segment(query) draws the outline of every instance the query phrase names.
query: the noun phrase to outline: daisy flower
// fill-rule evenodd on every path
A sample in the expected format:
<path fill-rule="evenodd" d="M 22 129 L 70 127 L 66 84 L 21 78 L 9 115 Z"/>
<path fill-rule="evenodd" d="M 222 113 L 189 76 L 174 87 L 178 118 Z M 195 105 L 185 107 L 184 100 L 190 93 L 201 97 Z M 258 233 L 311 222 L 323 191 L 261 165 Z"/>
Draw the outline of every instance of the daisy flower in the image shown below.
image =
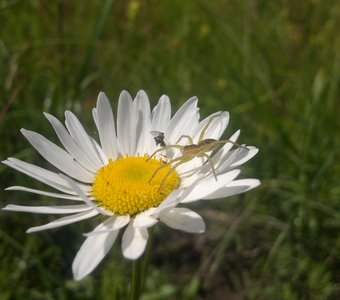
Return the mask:
<path fill-rule="evenodd" d="M 7 205 L 3 210 L 23 212 L 67 215 L 43 225 L 29 228 L 28 233 L 55 228 L 99 216 L 102 222 L 90 232 L 84 234 L 85 240 L 75 257 L 72 267 L 74 279 L 80 280 L 94 270 L 112 247 L 120 230 L 124 230 L 121 245 L 123 256 L 128 259 L 136 260 L 143 254 L 148 240 L 148 229 L 160 221 L 172 228 L 192 233 L 201 233 L 205 231 L 205 224 L 201 216 L 182 205 L 192 202 L 226 197 L 245 192 L 259 185 L 258 179 L 236 179 L 240 172 L 237 168 L 255 155 L 259 150 L 251 146 L 242 146 L 232 150 L 240 131 L 235 132 L 212 156 L 207 150 L 205 157 L 193 157 L 184 163 L 181 157 L 183 147 L 191 141 L 196 144 L 201 138 L 219 140 L 226 128 L 229 120 L 229 112 L 218 112 L 200 121 L 196 97 L 188 99 L 172 117 L 169 97 L 163 95 L 152 111 L 147 94 L 143 91 L 138 91 L 134 101 L 127 91 L 120 93 L 116 124 L 110 104 L 104 93 L 99 94 L 96 106 L 93 110 L 93 117 L 98 133 L 98 142 L 87 133 L 75 115 L 69 111 L 65 111 L 65 126 L 52 115 L 44 113 L 64 148 L 60 147 L 38 133 L 24 129 L 20 129 L 23 135 L 41 156 L 61 172 L 53 172 L 12 157 L 5 159 L 3 163 L 53 188 L 55 192 L 34 189 L 21 186 L 11 186 L 7 190 L 25 191 L 69 201 L 69 205 L 37 206 Z M 164 147 L 164 151 L 157 150 L 164 145 L 177 145 L 182 147 Z"/>

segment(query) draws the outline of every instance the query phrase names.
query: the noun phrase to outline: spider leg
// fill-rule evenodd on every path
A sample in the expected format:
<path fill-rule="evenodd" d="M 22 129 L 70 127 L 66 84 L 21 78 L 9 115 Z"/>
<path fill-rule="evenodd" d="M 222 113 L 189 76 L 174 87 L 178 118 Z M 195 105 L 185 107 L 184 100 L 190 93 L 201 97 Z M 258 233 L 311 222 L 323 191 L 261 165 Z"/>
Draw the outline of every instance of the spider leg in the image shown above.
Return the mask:
<path fill-rule="evenodd" d="M 162 169 L 175 162 L 182 160 L 182 157 L 178 157 L 174 159 L 169 161 L 170 162 L 165 163 L 157 168 L 149 180 L 149 184 L 151 182 L 158 172 Z"/>
<path fill-rule="evenodd" d="M 198 143 L 203 140 L 204 136 L 205 133 L 207 129 L 210 125 L 213 119 L 214 119 L 222 115 L 223 113 L 224 112 L 220 112 L 220 113 L 213 116 L 209 119 L 207 123 L 202 130 L 199 137 L 198 142 Z"/>
<path fill-rule="evenodd" d="M 223 144 L 230 143 L 240 148 L 243 148 L 249 150 L 246 146 L 241 145 L 230 140 L 220 140 L 215 142 L 217 143 L 215 144 Z"/>
<path fill-rule="evenodd" d="M 211 168 L 215 179 L 217 182 L 217 177 L 215 168 L 210 156 L 208 154 L 204 153 L 200 155 L 203 157 L 206 157 L 208 162 L 209 162 Z"/>
<path fill-rule="evenodd" d="M 168 177 L 178 166 L 191 160 L 193 158 L 189 157 L 185 158 L 186 157 L 179 157 L 181 160 L 176 163 L 167 173 L 162 180 L 162 181 L 158 189 L 158 192 L 160 192 L 165 182 Z"/>
<path fill-rule="evenodd" d="M 193 139 L 188 135 L 181 135 L 178 140 L 177 140 L 175 144 L 178 144 L 181 139 L 186 138 L 188 139 L 190 145 L 194 144 L 193 143 Z"/>
<path fill-rule="evenodd" d="M 179 145 L 170 145 L 163 147 L 159 149 L 158 149 L 151 154 L 151 156 L 145 161 L 148 161 L 154 156 L 158 153 L 162 151 L 164 151 L 171 148 L 176 148 L 182 151 L 183 150 L 183 146 Z"/>
<path fill-rule="evenodd" d="M 162 149 L 158 149 L 152 153 L 150 157 L 146 159 L 148 160 L 145 161 L 149 161 L 153 156 L 162 151 L 164 151 L 164 148 L 160 148 Z"/>

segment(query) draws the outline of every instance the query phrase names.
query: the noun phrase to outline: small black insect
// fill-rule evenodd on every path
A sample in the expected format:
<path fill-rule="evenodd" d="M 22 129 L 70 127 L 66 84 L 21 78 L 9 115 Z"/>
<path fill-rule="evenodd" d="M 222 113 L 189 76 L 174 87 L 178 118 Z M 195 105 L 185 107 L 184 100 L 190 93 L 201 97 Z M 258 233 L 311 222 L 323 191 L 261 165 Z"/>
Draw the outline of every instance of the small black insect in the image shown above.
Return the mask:
<path fill-rule="evenodd" d="M 165 137 L 163 132 L 157 131 L 152 131 L 150 132 L 154 137 L 154 139 L 156 143 L 156 146 L 160 145 L 162 147 L 166 147 L 166 145 L 164 141 Z"/>

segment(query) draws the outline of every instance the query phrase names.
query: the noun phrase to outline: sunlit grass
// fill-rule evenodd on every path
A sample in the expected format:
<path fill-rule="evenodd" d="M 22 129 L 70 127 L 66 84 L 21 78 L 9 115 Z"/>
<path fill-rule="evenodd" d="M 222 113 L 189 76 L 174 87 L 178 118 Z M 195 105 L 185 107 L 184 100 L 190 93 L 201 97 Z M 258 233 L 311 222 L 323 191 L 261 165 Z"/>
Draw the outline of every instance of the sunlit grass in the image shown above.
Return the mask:
<path fill-rule="evenodd" d="M 202 117 L 216 110 L 230 110 L 231 116 L 229 134 L 239 127 L 242 131 L 240 139 L 261 149 L 258 156 L 244 168 L 245 176 L 262 179 L 262 186 L 246 195 L 218 201 L 201 211 L 208 223 L 207 233 L 199 236 L 177 234 L 163 227 L 155 231 L 154 248 L 144 299 L 225 299 L 225 295 L 248 299 L 335 299 L 339 297 L 340 225 L 339 203 L 340 151 L 339 121 L 340 41 L 339 34 L 340 4 L 333 1 L 169 1 L 0 1 L 0 159 L 11 156 L 44 164 L 39 156 L 31 150 L 19 131 L 22 127 L 51 136 L 52 132 L 42 114 L 45 110 L 61 118 L 65 109 L 76 110 L 89 129 L 93 125 L 88 117 L 100 90 L 106 91 L 110 99 L 117 99 L 120 91 L 127 88 L 134 95 L 138 89 L 146 89 L 153 105 L 164 92 L 177 107 L 189 97 L 195 95 L 199 97 Z M 103 299 L 125 299 L 127 291 L 127 262 L 122 261 L 119 251 L 111 250 L 109 257 L 91 276 L 79 283 L 73 282 L 70 265 L 83 238 L 77 233 L 86 231 L 85 223 L 38 234 L 25 235 L 27 227 L 47 222 L 50 217 L 0 212 L 0 299 L 92 299 L 99 295 Z M 55 200 L 17 192 L 4 192 L 3 188 L 12 185 L 38 184 L 0 165 L 1 187 L 0 195 L 1 207 L 8 203 L 50 203 Z"/>

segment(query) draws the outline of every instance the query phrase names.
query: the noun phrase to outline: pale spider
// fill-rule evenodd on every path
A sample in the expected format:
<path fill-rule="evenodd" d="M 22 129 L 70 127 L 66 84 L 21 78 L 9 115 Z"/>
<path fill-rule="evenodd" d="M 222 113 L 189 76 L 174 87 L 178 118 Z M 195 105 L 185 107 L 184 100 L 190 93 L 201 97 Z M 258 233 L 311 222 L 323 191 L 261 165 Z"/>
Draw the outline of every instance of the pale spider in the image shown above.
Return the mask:
<path fill-rule="evenodd" d="M 211 159 L 212 154 L 214 154 L 215 154 L 219 146 L 226 143 L 231 143 L 239 147 L 247 149 L 245 146 L 236 143 L 230 140 L 218 140 L 210 138 L 204 139 L 205 132 L 211 124 L 212 120 L 220 116 L 224 112 L 221 113 L 213 116 L 209 119 L 207 123 L 202 130 L 199 136 L 197 144 L 194 143 L 192 138 L 188 135 L 181 135 L 175 144 L 171 145 L 166 145 L 164 146 L 160 143 L 162 147 L 153 152 L 151 156 L 146 160 L 148 161 L 158 153 L 171 148 L 179 149 L 182 155 L 166 162 L 162 165 L 158 167 L 151 177 L 148 183 L 150 183 L 159 171 L 167 166 L 172 165 L 171 169 L 167 173 L 164 177 L 159 187 L 158 192 L 160 191 L 169 175 L 180 165 L 190 161 L 195 158 L 206 158 L 204 165 L 207 161 L 209 163 L 213 174 L 216 181 L 217 181 L 217 177 L 214 165 Z M 177 144 L 184 138 L 188 139 L 189 145 L 181 145 Z M 164 139 L 164 133 L 162 136 L 162 142 Z M 210 155 L 206 152 L 212 152 Z"/>

